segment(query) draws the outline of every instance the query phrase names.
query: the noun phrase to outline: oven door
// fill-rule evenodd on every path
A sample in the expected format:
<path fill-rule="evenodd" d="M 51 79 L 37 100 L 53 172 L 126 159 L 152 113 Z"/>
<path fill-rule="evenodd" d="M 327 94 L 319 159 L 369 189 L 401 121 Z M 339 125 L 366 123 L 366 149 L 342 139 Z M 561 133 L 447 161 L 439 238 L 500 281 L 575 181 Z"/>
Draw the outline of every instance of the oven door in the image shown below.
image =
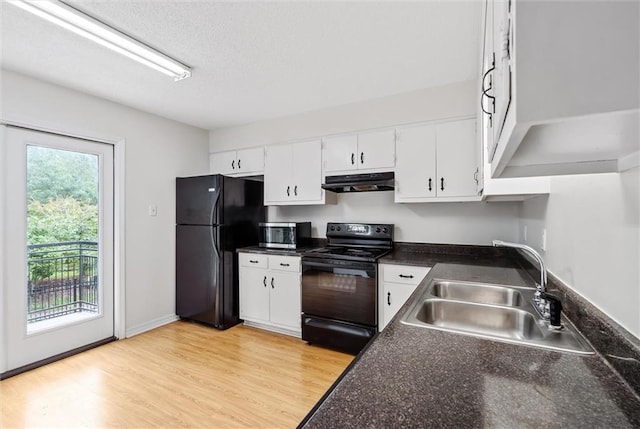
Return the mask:
<path fill-rule="evenodd" d="M 316 316 L 370 326 L 377 326 L 377 292 L 376 271 L 377 267 L 376 263 L 308 258 L 303 257 L 302 264 L 303 271 L 302 278 L 302 312 L 306 315 Z"/>

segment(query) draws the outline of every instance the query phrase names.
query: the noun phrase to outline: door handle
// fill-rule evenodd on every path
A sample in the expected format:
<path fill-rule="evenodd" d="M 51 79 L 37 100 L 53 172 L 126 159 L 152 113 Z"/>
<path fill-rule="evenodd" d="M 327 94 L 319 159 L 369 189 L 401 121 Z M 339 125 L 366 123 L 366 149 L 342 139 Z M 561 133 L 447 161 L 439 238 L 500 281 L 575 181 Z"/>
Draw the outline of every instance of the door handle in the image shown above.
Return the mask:
<path fill-rule="evenodd" d="M 274 288 L 274 279 L 272 276 L 271 281 L 271 286 L 273 290 Z"/>
<path fill-rule="evenodd" d="M 266 289 L 267 285 L 266 283 L 267 277 L 268 276 L 264 276 L 263 283 L 263 284 Z"/>
<path fill-rule="evenodd" d="M 474 174 L 474 179 L 476 183 L 477 186 L 479 183 L 478 177 L 479 173 L 479 168 L 478 166 Z"/>
<path fill-rule="evenodd" d="M 387 302 L 390 307 L 391 304 L 391 294 L 392 293 L 388 292 L 387 297 Z"/>
<path fill-rule="evenodd" d="M 238 169 L 241 169 L 241 161 L 242 160 L 238 159 L 238 164 L 237 162 L 238 166 Z"/>
<path fill-rule="evenodd" d="M 290 196 L 290 186 L 287 186 L 287 191 L 286 189 L 287 196 Z"/>
<path fill-rule="evenodd" d="M 429 178 L 428 181 L 428 190 L 431 191 L 432 191 L 432 178 Z"/>
<path fill-rule="evenodd" d="M 232 160 L 231 166 L 232 164 L 232 169 L 235 169 L 235 160 Z"/>
<path fill-rule="evenodd" d="M 351 164 L 354 165 L 355 161 L 355 155 L 353 152 L 351 155 Z"/>
<path fill-rule="evenodd" d="M 297 193 L 297 185 L 295 185 L 294 188 L 294 194 L 295 196 L 299 195 Z"/>
<path fill-rule="evenodd" d="M 444 191 L 444 179 L 442 176 L 441 181 L 441 190 Z"/>
<path fill-rule="evenodd" d="M 364 152 L 361 152 L 360 156 L 361 164 L 365 163 L 364 162 Z"/>

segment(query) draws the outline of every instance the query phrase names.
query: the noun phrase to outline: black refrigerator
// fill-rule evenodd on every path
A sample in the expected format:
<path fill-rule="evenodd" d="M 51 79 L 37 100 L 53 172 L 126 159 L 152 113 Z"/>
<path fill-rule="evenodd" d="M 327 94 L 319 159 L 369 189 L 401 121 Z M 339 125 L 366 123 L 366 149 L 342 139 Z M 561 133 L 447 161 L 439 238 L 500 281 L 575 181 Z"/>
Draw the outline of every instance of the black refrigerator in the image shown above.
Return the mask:
<path fill-rule="evenodd" d="M 258 244 L 259 238 L 258 224 L 265 221 L 265 210 L 263 202 L 263 183 L 259 181 L 216 175 L 176 178 L 176 314 L 181 318 L 203 323 L 225 330 L 239 322 L 238 261 L 236 248 Z"/>

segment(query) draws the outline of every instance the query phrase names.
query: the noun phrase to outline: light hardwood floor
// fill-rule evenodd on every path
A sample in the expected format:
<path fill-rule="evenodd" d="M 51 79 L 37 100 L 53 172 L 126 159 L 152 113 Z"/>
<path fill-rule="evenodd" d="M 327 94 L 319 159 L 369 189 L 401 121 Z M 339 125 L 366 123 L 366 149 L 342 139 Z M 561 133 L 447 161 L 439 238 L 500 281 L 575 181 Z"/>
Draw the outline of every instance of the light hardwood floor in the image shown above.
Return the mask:
<path fill-rule="evenodd" d="M 180 321 L 131 338 L 111 343 L 0 382 L 0 427 L 180 427 L 231 428 L 235 427 L 288 428 L 295 427 L 351 361 L 353 356 L 309 345 L 298 339 L 238 325 L 224 332 L 192 323 Z"/>

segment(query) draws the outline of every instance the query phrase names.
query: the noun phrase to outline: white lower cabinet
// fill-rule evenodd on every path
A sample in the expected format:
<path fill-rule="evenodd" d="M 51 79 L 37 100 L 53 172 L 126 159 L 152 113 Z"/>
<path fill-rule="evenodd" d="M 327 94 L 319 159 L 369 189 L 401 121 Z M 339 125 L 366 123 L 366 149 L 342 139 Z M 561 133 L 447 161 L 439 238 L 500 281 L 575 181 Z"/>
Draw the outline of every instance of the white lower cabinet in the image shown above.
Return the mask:
<path fill-rule="evenodd" d="M 430 269 L 429 267 L 412 266 L 388 264 L 380 264 L 378 268 L 379 275 L 378 294 L 378 309 L 379 331 L 382 331 L 408 299 L 422 280 L 426 277 Z"/>
<path fill-rule="evenodd" d="M 301 258 L 296 256 L 287 256 L 245 253 L 239 253 L 239 282 L 240 304 L 240 318 L 244 320 L 245 324 L 299 337 L 301 333 L 301 303 L 300 299 L 301 281 Z"/>

